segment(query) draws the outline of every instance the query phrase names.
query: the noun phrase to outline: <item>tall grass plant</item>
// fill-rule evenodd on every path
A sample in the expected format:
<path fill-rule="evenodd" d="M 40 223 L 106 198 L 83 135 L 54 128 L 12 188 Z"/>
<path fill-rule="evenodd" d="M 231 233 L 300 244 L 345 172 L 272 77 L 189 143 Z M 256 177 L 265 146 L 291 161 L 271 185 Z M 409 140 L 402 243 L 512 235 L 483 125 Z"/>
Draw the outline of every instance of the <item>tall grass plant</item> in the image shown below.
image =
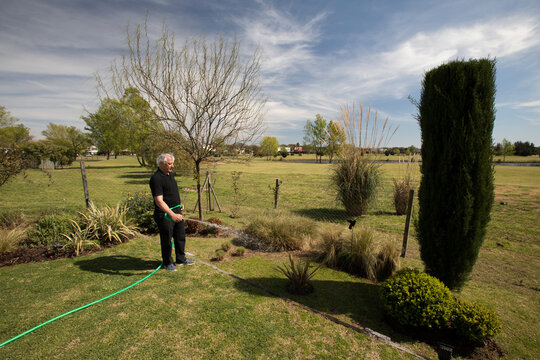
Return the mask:
<path fill-rule="evenodd" d="M 0 253 L 14 251 L 23 241 L 26 237 L 26 229 L 23 227 L 17 227 L 12 229 L 6 230 L 8 229 L 0 229 Z"/>
<path fill-rule="evenodd" d="M 347 143 L 344 147 L 339 160 L 334 168 L 332 180 L 337 193 L 337 198 L 344 206 L 347 212 L 352 216 L 360 216 L 365 214 L 370 203 L 376 198 L 381 182 L 380 164 L 376 162 L 376 150 L 387 144 L 396 131 L 388 122 L 388 118 L 384 121 L 381 128 L 376 111 L 373 121 L 371 117 L 371 108 L 368 106 L 364 119 L 364 109 L 361 103 L 357 112 L 353 103 L 352 110 L 347 104 L 341 108 L 342 123 L 347 137 Z"/>

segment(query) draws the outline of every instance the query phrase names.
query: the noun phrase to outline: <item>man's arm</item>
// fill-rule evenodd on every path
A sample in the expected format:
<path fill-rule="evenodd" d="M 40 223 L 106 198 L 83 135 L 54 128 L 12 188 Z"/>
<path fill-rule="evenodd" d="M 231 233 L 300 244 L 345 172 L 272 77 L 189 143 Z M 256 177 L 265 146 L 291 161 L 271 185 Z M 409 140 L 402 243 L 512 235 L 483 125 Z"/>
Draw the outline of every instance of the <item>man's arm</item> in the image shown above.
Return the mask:
<path fill-rule="evenodd" d="M 163 200 L 163 195 L 158 195 L 154 197 L 154 200 L 157 206 L 169 216 L 174 222 L 178 222 L 182 221 L 183 217 L 181 214 L 177 214 L 172 211 L 169 207 Z"/>

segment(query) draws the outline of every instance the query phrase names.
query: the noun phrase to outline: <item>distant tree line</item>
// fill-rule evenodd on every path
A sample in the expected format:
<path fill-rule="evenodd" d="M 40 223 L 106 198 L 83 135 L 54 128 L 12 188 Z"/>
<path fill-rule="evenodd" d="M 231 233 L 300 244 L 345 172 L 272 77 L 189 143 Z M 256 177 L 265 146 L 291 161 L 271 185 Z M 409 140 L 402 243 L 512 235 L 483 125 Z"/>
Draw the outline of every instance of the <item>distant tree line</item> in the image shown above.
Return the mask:
<path fill-rule="evenodd" d="M 540 155 L 540 147 L 535 147 L 534 143 L 526 141 L 517 141 L 513 143 L 504 138 L 501 142 L 496 144 L 493 148 L 493 155 L 503 156 L 504 158 L 508 155 L 527 156 L 536 155 Z"/>

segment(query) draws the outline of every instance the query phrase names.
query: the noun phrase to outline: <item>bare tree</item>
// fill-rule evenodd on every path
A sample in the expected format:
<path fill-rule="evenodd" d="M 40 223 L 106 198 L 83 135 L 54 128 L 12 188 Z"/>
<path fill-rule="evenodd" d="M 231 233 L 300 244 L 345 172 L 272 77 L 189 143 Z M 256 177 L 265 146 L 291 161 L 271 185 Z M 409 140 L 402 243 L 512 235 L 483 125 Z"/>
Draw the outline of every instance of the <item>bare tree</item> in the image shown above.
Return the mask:
<path fill-rule="evenodd" d="M 155 121 L 159 121 L 165 129 L 164 136 L 172 133 L 176 136 L 169 138 L 189 154 L 194 163 L 197 179 L 199 217 L 202 217 L 201 200 L 200 163 L 211 155 L 217 140 L 227 143 L 248 142 L 261 135 L 263 128 L 262 111 L 266 100 L 261 91 L 259 76 L 261 60 L 259 49 L 248 58 L 244 60 L 240 53 L 240 43 L 235 39 L 227 42 L 222 36 L 209 43 L 205 38 L 190 38 L 181 47 L 176 47 L 174 34 L 170 32 L 166 24 L 162 27 L 161 37 L 156 40 L 149 39 L 148 20 L 142 25 L 138 25 L 134 31 L 128 30 L 127 38 L 129 53 L 122 57 L 121 63 L 113 63 L 111 67 L 112 88 L 118 98 L 129 87 L 137 88 L 151 105 L 155 113 Z M 98 74 L 99 89 L 107 93 L 106 87 Z"/>

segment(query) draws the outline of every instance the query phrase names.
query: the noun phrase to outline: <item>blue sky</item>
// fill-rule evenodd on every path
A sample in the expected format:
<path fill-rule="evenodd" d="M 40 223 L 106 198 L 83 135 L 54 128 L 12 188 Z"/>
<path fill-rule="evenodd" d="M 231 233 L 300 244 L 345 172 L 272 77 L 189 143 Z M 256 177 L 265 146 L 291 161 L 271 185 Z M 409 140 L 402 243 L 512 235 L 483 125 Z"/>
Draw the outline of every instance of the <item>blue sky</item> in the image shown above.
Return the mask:
<path fill-rule="evenodd" d="M 354 103 L 372 107 L 382 119 L 388 117 L 391 124 L 399 127 L 389 146 L 420 146 L 420 129 L 414 117 L 416 110 L 407 97 L 419 98 L 424 72 L 451 60 L 488 57 L 497 59 L 496 119 L 493 135 L 494 140 L 527 141 L 540 145 L 540 0 L 414 1 L 336 1 L 204 0 L 92 1 L 0 0 L 0 102 L 38 138 L 49 122 L 83 128 L 85 123 L 79 118 L 86 110 L 94 111 L 98 104 L 94 72 L 106 74 L 108 66 L 126 50 L 126 27 L 144 22 L 148 11 L 150 27 L 157 34 L 164 19 L 179 40 L 193 35 L 237 37 L 246 55 L 258 47 L 263 51 L 262 86 L 268 101 L 265 111 L 266 135 L 276 137 L 280 143 L 302 143 L 304 124 L 318 113 L 328 120 L 339 119 L 341 106 Z"/>

